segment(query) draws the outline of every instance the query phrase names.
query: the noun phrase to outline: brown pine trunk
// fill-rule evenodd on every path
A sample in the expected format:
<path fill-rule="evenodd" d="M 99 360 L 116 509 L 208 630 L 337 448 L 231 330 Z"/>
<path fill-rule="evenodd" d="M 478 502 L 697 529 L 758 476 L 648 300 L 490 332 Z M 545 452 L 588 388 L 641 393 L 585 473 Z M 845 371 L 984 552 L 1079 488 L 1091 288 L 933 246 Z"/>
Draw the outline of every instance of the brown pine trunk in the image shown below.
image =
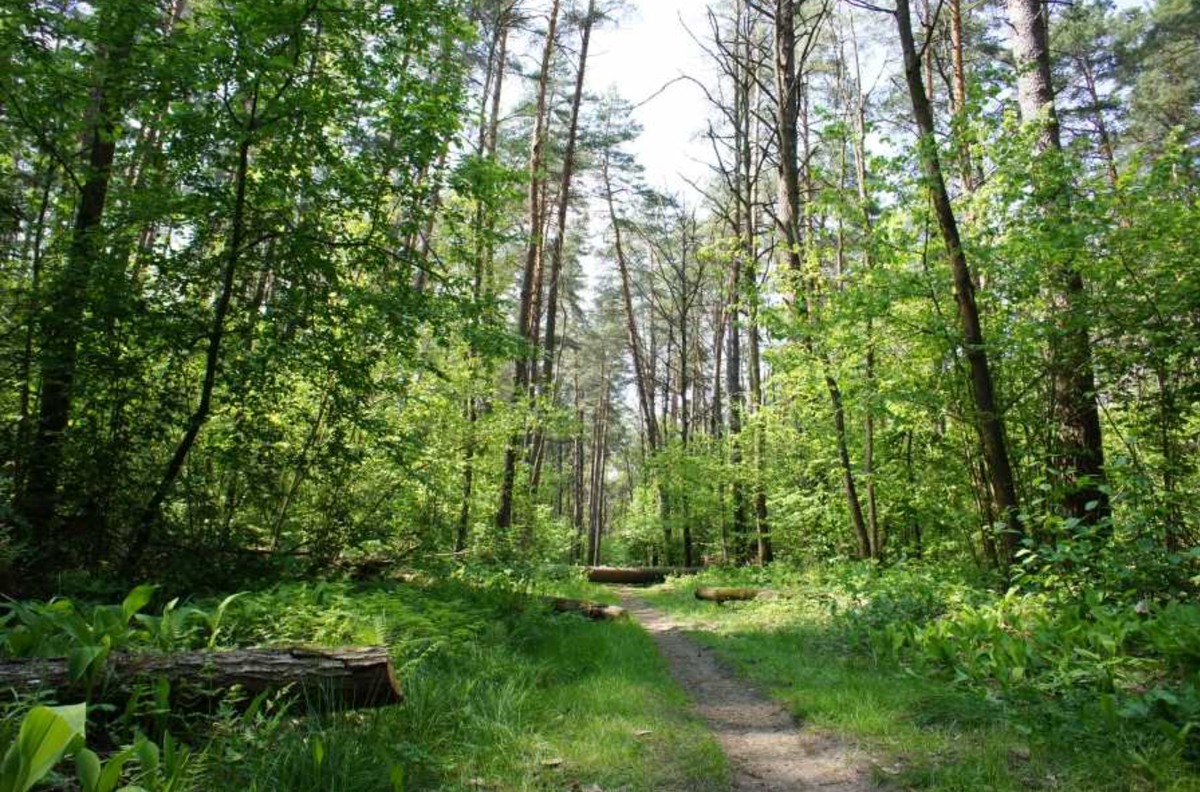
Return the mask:
<path fill-rule="evenodd" d="M 576 561 L 587 560 L 583 558 L 584 506 L 584 436 L 584 410 L 581 404 L 578 377 L 578 370 L 575 371 L 574 392 L 576 424 L 573 442 L 573 484 L 572 521 L 575 531 L 575 543 L 573 555 Z"/>
<path fill-rule="evenodd" d="M 1109 514 L 1109 498 L 1102 488 L 1104 480 L 1104 452 L 1086 307 L 1086 288 L 1080 271 L 1069 260 L 1056 266 L 1052 275 L 1055 319 L 1060 333 L 1052 351 L 1053 378 L 1057 436 L 1057 456 L 1068 491 L 1063 504 L 1070 515 L 1084 522 L 1093 522 Z M 1013 32 L 1013 51 L 1018 73 L 1018 99 L 1023 121 L 1044 124 L 1039 146 L 1045 152 L 1060 153 L 1062 148 L 1051 74 L 1047 12 L 1042 0 L 1008 0 L 1008 13 Z M 1043 199 L 1046 212 L 1070 212 L 1069 184 L 1062 183 Z"/>
<path fill-rule="evenodd" d="M 951 266 L 957 303 L 964 334 L 965 354 L 968 360 L 976 420 L 984 451 L 995 499 L 1006 527 L 1004 542 L 1006 560 L 1011 563 L 1023 537 L 1023 530 L 1018 518 L 1018 503 L 1002 418 L 999 413 L 971 276 L 935 145 L 935 131 L 932 110 L 922 82 L 920 59 L 914 42 L 908 0 L 897 0 L 895 16 L 904 56 L 905 77 L 921 139 L 918 144 L 935 211 Z"/>
<path fill-rule="evenodd" d="M 527 343 L 532 344 L 534 291 L 537 279 L 537 265 L 542 247 L 542 241 L 539 234 L 543 215 L 542 203 L 542 173 L 546 120 L 546 101 L 560 5 L 560 0 L 553 0 L 541 59 L 529 169 L 528 216 L 530 230 L 521 282 L 517 329 L 518 333 Z M 513 498 L 515 486 L 518 448 L 522 441 L 521 435 L 510 438 L 506 448 L 499 506 L 497 511 L 496 526 L 502 533 L 511 527 L 513 519 Z M 530 381 L 531 360 L 523 350 L 516 359 L 512 400 L 515 405 L 524 404 Z"/>
<path fill-rule="evenodd" d="M 801 87 L 797 79 L 795 57 L 796 41 L 794 25 L 795 0 L 776 0 L 775 48 L 777 95 L 777 123 L 781 145 L 779 156 L 780 200 L 779 223 L 786 246 L 785 255 L 792 287 L 793 308 L 805 324 L 809 321 L 809 284 L 805 283 L 800 248 L 802 236 L 800 221 L 800 163 L 798 157 Z M 822 365 L 834 419 L 835 438 L 847 505 L 858 541 L 860 556 L 865 558 L 871 555 L 871 544 L 859 498 L 849 454 L 844 411 L 839 387 L 832 373 L 832 365 L 826 354 L 817 350 L 815 341 L 806 329 L 802 330 L 805 344 Z"/>
<path fill-rule="evenodd" d="M 547 98 L 560 4 L 560 0 L 553 0 L 542 54 L 538 84 L 529 168 L 530 182 L 527 199 L 530 234 L 526 248 L 519 307 L 518 331 L 528 343 L 532 343 L 533 313 L 538 275 L 538 263 L 543 247 L 541 231 L 544 220 L 543 200 L 544 196 L 543 166 L 547 121 Z M 530 380 L 530 360 L 523 354 L 517 358 L 516 386 L 518 391 L 524 391 Z"/>
<path fill-rule="evenodd" d="M 557 309 L 563 250 L 574 169 L 580 110 L 583 96 L 585 75 L 593 24 L 595 19 L 595 0 L 589 0 L 586 16 L 583 22 L 582 36 L 566 146 L 564 153 L 562 177 L 560 186 L 556 233 L 552 246 L 549 294 L 547 303 L 543 369 L 543 382 L 548 386 L 553 380 L 553 371 L 556 342 Z"/>
<path fill-rule="evenodd" d="M 28 463 L 28 478 L 20 510 L 29 524 L 37 544 L 45 544 L 50 540 L 58 499 L 64 441 L 70 420 L 78 347 L 88 306 L 87 290 L 95 284 L 106 285 L 110 274 L 102 271 L 104 253 L 103 222 L 118 139 L 118 121 L 124 110 L 124 97 L 128 77 L 127 68 L 143 13 L 122 7 L 123 3 L 112 0 L 99 8 L 105 28 L 113 31 L 112 42 L 97 55 L 96 68 L 100 73 L 89 115 L 91 123 L 86 136 L 89 152 L 85 181 L 80 185 L 75 219 L 65 267 L 50 287 L 48 311 L 42 325 L 41 379 L 38 424 Z M 94 541 L 94 537 L 77 537 L 84 541 Z"/>
<path fill-rule="evenodd" d="M 511 5 L 501 11 L 496 20 L 496 31 L 490 48 L 487 78 L 482 96 L 479 119 L 479 154 L 491 161 L 495 158 L 501 96 L 506 72 L 507 43 L 510 26 Z M 478 404 L 473 391 L 476 379 L 472 376 L 464 409 L 467 425 L 467 437 L 463 448 L 464 460 L 462 500 L 456 534 L 455 549 L 456 555 L 465 552 L 470 532 L 471 508 L 474 491 L 475 458 L 477 441 Z M 477 243 L 473 282 L 473 295 L 477 301 L 485 292 L 490 298 L 493 286 L 491 274 L 492 234 L 494 223 L 494 214 L 481 203 L 476 214 Z"/>
<path fill-rule="evenodd" d="M 950 23 L 953 82 L 952 99 L 953 103 L 960 170 L 964 188 L 969 193 L 974 191 L 974 169 L 969 138 L 966 127 L 968 121 L 967 106 L 967 92 L 963 32 L 963 15 L 962 0 L 950 0 Z"/>
<path fill-rule="evenodd" d="M 24 493 L 26 474 L 25 462 L 28 457 L 28 448 L 32 426 L 30 406 L 32 395 L 32 371 L 34 360 L 34 343 L 36 332 L 36 320 L 37 300 L 41 287 L 43 249 L 52 189 L 55 182 L 55 171 L 46 170 L 34 232 L 30 242 L 28 254 L 31 260 L 30 280 L 27 293 L 29 297 L 26 310 L 26 329 L 20 366 L 19 418 L 18 423 L 14 475 L 14 489 L 19 494 Z"/>
<path fill-rule="evenodd" d="M 878 519 L 877 488 L 875 477 L 875 421 L 876 369 L 875 338 L 873 321 L 868 317 L 866 332 L 865 376 L 867 392 L 867 404 L 865 412 L 864 469 L 867 485 L 867 528 L 870 541 L 870 553 L 873 558 L 882 558 L 885 537 Z M 866 100 L 861 91 L 861 69 L 858 60 L 857 37 L 854 41 L 856 103 L 855 108 L 855 135 L 853 148 L 858 199 L 863 219 L 863 226 L 869 240 L 864 250 L 865 268 L 869 271 L 874 270 L 874 260 L 870 238 L 874 231 L 874 219 L 872 215 L 866 163 Z"/>
<path fill-rule="evenodd" d="M 622 285 L 622 297 L 625 310 L 627 337 L 633 363 L 635 383 L 640 407 L 645 424 L 648 444 L 652 453 L 660 447 L 659 423 L 655 414 L 650 375 L 643 357 L 642 344 L 636 321 L 632 299 L 629 270 L 624 249 L 621 226 L 615 210 L 609 167 L 609 158 L 606 152 L 602 164 L 602 174 L 605 190 L 605 197 L 614 238 L 615 252 Z"/>

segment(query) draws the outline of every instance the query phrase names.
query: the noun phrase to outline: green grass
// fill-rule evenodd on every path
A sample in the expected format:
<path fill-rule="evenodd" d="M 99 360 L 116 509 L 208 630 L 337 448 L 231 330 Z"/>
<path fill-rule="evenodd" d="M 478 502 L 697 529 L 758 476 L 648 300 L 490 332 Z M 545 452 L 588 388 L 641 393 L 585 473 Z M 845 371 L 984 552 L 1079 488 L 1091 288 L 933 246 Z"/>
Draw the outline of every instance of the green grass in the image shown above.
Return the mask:
<path fill-rule="evenodd" d="M 292 640 L 331 644 L 382 639 L 391 646 L 402 677 L 405 704 L 378 710 L 309 718 L 269 712 L 248 723 L 232 717 L 219 724 L 219 734 L 201 762 L 197 788 L 365 792 L 393 790 L 392 772 L 403 773 L 403 790 L 538 790 L 596 785 L 604 789 L 649 790 L 727 790 L 729 774 L 717 743 L 686 711 L 686 695 L 674 684 L 648 636 L 633 623 L 593 623 L 573 615 L 553 615 L 503 591 L 473 589 L 463 584 L 447 583 L 423 590 L 391 584 L 284 587 L 273 594 L 255 595 L 232 620 L 237 641 Z M 585 584 L 539 584 L 543 592 L 611 601 L 611 594 Z"/>
<path fill-rule="evenodd" d="M 644 593 L 644 597 L 689 627 L 689 635 L 708 646 L 773 697 L 787 704 L 799 719 L 833 731 L 862 746 L 874 759 L 877 779 L 902 788 L 933 790 L 1200 790 L 1200 775 L 1177 754 L 1163 749 L 1153 735 L 1114 734 L 1051 701 L 1007 699 L 955 684 L 955 680 L 923 675 L 895 663 L 879 662 L 851 651 L 829 622 L 830 604 L 839 597 L 838 591 L 802 586 L 792 590 L 793 598 L 719 605 L 694 599 L 695 586 L 723 583 L 723 572 L 712 572 L 700 577 L 676 579 Z M 744 574 L 728 580 L 745 585 Z"/>

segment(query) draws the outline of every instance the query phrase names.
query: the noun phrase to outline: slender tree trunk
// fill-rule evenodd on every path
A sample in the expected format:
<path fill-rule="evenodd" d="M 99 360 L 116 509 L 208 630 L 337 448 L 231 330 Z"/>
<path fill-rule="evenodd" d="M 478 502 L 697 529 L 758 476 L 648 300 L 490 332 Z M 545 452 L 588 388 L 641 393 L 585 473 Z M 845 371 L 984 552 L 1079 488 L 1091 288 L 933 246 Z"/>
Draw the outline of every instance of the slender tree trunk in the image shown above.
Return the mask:
<path fill-rule="evenodd" d="M 874 321 L 869 317 L 867 321 L 866 337 L 865 375 L 867 394 L 864 446 L 864 473 L 867 484 L 867 527 L 872 558 L 882 558 L 884 538 L 878 518 L 878 511 L 875 472 L 876 359 Z M 867 240 L 864 250 L 864 262 L 867 272 L 874 269 L 873 243 L 874 223 L 866 163 L 866 101 L 861 91 L 861 69 L 858 58 L 857 37 L 854 42 L 855 72 L 855 135 L 853 148 L 858 198 Z"/>
<path fill-rule="evenodd" d="M 967 127 L 968 123 L 966 71 L 964 53 L 962 0 L 950 0 L 950 23 L 953 82 L 952 98 L 954 110 L 954 123 L 958 150 L 959 164 L 964 188 L 969 193 L 974 191 L 975 182 L 970 140 Z"/>
<path fill-rule="evenodd" d="M 922 82 L 920 59 L 913 38 L 908 0 L 898 0 L 895 14 L 904 57 L 905 77 L 921 139 L 918 144 L 935 211 L 953 274 L 955 293 L 964 335 L 965 352 L 968 362 L 977 423 L 987 462 L 989 476 L 1006 529 L 1004 540 L 1006 561 L 1012 562 L 1024 536 L 1018 517 L 1018 504 L 1003 422 L 999 412 L 970 271 L 960 237 L 957 222 L 945 183 L 935 143 L 935 129 L 931 107 Z"/>
<path fill-rule="evenodd" d="M 538 262 L 542 245 L 539 233 L 542 217 L 542 175 L 546 120 L 546 101 L 560 5 L 560 0 L 553 0 L 542 55 L 535 109 L 535 118 L 529 168 L 528 213 L 530 232 L 522 276 L 517 331 L 526 342 L 531 343 L 532 313 Z M 510 439 L 506 448 L 499 506 L 496 518 L 497 529 L 505 533 L 511 526 L 513 518 L 513 496 L 515 487 L 517 456 L 521 438 L 517 436 Z M 513 404 L 521 404 L 526 399 L 530 378 L 531 360 L 523 350 L 516 360 L 514 379 Z"/>
<path fill-rule="evenodd" d="M 552 244 L 551 273 L 546 321 L 543 368 L 543 380 L 546 384 L 553 382 L 553 370 L 556 342 L 557 308 L 562 261 L 575 161 L 580 111 L 584 90 L 585 74 L 593 24 L 595 19 L 595 0 L 589 0 L 586 16 L 583 22 L 582 34 L 574 94 L 564 156 L 559 198 L 556 235 Z"/>
<path fill-rule="evenodd" d="M 741 278 L 741 257 L 735 257 L 730 274 L 731 284 L 730 289 L 731 301 L 728 317 L 726 361 L 726 388 L 728 395 L 728 428 L 729 458 L 734 477 L 732 485 L 733 509 L 732 537 L 735 556 L 739 562 L 745 561 L 747 555 L 748 525 L 745 490 L 740 480 L 742 457 L 741 439 L 743 400 L 741 376 L 741 330 L 737 307 L 738 293 L 737 285 Z"/>
<path fill-rule="evenodd" d="M 1091 106 L 1092 120 L 1098 136 L 1101 153 L 1104 159 L 1110 185 L 1114 190 L 1118 185 L 1119 174 L 1110 131 L 1104 117 L 1102 104 L 1099 96 L 1093 67 L 1087 56 L 1083 55 L 1075 59 L 1085 79 L 1085 85 L 1088 91 Z"/>
<path fill-rule="evenodd" d="M 507 45 L 512 4 L 500 11 L 496 21 L 497 27 L 489 53 L 488 74 L 482 97 L 479 120 L 479 154 L 490 160 L 495 159 L 500 107 L 507 57 Z M 467 435 L 463 450 L 464 464 L 462 498 L 456 535 L 455 550 L 457 554 L 465 553 L 470 533 L 471 509 L 474 492 L 475 462 L 479 409 L 474 390 L 477 380 L 473 369 L 464 408 L 467 425 Z M 477 244 L 472 293 L 477 301 L 485 294 L 490 298 L 493 288 L 491 261 L 493 248 L 494 210 L 481 203 L 476 214 Z M 487 108 L 490 99 L 490 115 Z"/>
<path fill-rule="evenodd" d="M 643 418 L 645 422 L 648 444 L 652 452 L 660 448 L 660 436 L 658 420 L 655 414 L 651 378 L 643 357 L 642 344 L 636 321 L 632 299 L 629 270 L 625 253 L 620 222 L 615 211 L 608 157 L 606 153 L 602 165 L 602 174 L 605 190 L 605 197 L 614 238 L 615 249 L 622 287 L 622 297 L 625 310 L 628 342 L 633 362 L 636 389 Z"/>
<path fill-rule="evenodd" d="M 49 543 L 57 506 L 64 442 L 70 421 L 77 357 L 89 300 L 87 290 L 98 281 L 105 287 L 111 275 L 105 265 L 105 243 L 102 228 L 118 139 L 118 121 L 124 111 L 129 61 L 144 12 L 125 7 L 127 3 L 110 0 L 99 8 L 105 28 L 112 31 L 111 43 L 96 56 L 96 68 L 100 72 L 90 113 L 90 125 L 86 136 L 89 150 L 88 164 L 79 192 L 72 237 L 68 247 L 66 265 L 50 288 L 48 312 L 42 326 L 41 378 L 38 425 L 28 464 L 28 477 L 21 509 L 38 545 Z"/>
<path fill-rule="evenodd" d="M 526 249 L 519 308 L 518 331 L 530 344 L 534 340 L 531 334 L 534 323 L 533 309 L 536 297 L 535 289 L 538 284 L 538 264 L 543 248 L 542 228 L 544 220 L 544 179 L 543 168 L 547 121 L 547 99 L 560 4 L 560 0 L 553 0 L 542 54 L 535 109 L 535 115 L 529 167 L 530 184 L 528 192 L 528 215 L 530 235 Z M 529 385 L 531 361 L 523 354 L 517 358 L 517 390 L 522 391 Z"/>
<path fill-rule="evenodd" d="M 1059 333 L 1052 352 L 1058 459 L 1068 490 L 1064 504 L 1069 514 L 1086 523 L 1108 516 L 1110 503 L 1104 489 L 1104 453 L 1086 306 L 1086 291 L 1083 278 L 1071 259 L 1055 265 L 1053 279 L 1055 319 Z M 1018 76 L 1018 100 L 1024 122 L 1043 124 L 1039 146 L 1043 152 L 1059 156 L 1062 148 L 1051 74 L 1047 9 L 1041 0 L 1008 0 L 1008 13 L 1013 32 L 1012 41 Z M 1065 218 L 1070 211 L 1070 184 L 1063 181 L 1042 186 L 1044 208 Z"/>
<path fill-rule="evenodd" d="M 20 369 L 19 419 L 17 431 L 16 454 L 14 477 L 15 490 L 20 497 L 24 492 L 26 473 L 24 462 L 27 457 L 32 418 L 30 407 L 32 392 L 32 370 L 34 358 L 34 342 L 36 327 L 35 311 L 38 298 L 41 290 L 42 258 L 47 216 L 51 194 L 55 180 L 53 170 L 48 169 L 45 175 L 34 232 L 30 246 L 31 268 L 28 294 L 27 323 Z"/>
<path fill-rule="evenodd" d="M 581 403 L 578 376 L 578 361 L 574 376 L 574 398 L 576 425 L 573 440 L 573 456 L 572 461 L 573 473 L 572 521 L 575 531 L 575 543 L 573 555 L 576 561 L 591 561 L 583 556 L 584 506 L 584 464 L 583 460 L 584 448 L 584 411 Z"/>
<path fill-rule="evenodd" d="M 777 95 L 776 105 L 780 144 L 779 161 L 780 197 L 779 223 L 787 248 L 785 255 L 792 286 L 794 309 L 806 325 L 812 312 L 808 305 L 810 288 L 805 281 L 800 250 L 802 237 L 800 221 L 800 166 L 798 154 L 801 88 L 796 73 L 795 5 L 794 0 L 776 0 L 775 48 Z M 858 541 L 860 557 L 870 557 L 871 545 L 858 494 L 850 459 L 841 393 L 827 355 L 819 350 L 807 327 L 803 331 L 805 344 L 822 365 L 834 419 L 835 438 L 849 513 Z"/>
<path fill-rule="evenodd" d="M 258 92 L 256 87 L 250 103 L 249 116 L 239 144 L 234 180 L 235 199 L 231 221 L 231 232 L 225 252 L 226 261 L 208 338 L 204 378 L 202 383 L 199 402 L 178 445 L 157 487 L 142 512 L 124 564 L 126 571 L 131 574 L 135 572 L 157 522 L 162 504 L 170 492 L 202 428 L 209 417 L 218 368 L 226 318 L 231 302 L 246 231 L 246 197 L 250 152 L 257 125 Z"/>

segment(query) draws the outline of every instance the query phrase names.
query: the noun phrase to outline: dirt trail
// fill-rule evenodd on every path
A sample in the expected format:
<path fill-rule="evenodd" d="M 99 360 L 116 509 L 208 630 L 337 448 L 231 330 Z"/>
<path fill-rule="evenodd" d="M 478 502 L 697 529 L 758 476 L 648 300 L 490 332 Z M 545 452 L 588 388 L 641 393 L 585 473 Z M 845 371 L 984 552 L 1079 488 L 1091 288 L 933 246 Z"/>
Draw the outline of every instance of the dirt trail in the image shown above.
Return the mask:
<path fill-rule="evenodd" d="M 743 792 L 780 792 L 795 790 L 824 790 L 828 792 L 856 792 L 873 789 L 866 762 L 848 745 L 828 735 L 798 725 L 785 708 L 762 695 L 747 680 L 739 679 L 718 663 L 709 650 L 689 639 L 679 625 L 635 596 L 633 590 L 619 589 L 623 606 L 648 630 L 671 669 L 672 674 L 693 699 L 695 711 L 704 719 L 720 743 L 734 770 L 734 789 Z"/>

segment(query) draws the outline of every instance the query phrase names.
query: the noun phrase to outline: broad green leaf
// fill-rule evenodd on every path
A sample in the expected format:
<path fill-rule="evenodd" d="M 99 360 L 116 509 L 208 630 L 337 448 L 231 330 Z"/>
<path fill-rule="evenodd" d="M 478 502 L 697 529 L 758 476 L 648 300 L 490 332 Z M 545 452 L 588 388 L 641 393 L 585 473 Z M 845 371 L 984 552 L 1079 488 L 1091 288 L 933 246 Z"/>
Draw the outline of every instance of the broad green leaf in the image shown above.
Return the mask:
<path fill-rule="evenodd" d="M 67 654 L 69 675 L 72 680 L 78 681 L 85 679 L 97 663 L 102 663 L 109 650 L 103 646 L 84 646 L 72 650 Z"/>
<path fill-rule="evenodd" d="M 160 761 L 160 752 L 158 747 L 153 741 L 146 739 L 141 739 L 134 745 L 134 751 L 137 757 L 140 768 L 145 773 L 152 774 L 157 771 Z"/>
<path fill-rule="evenodd" d="M 127 749 L 116 754 L 108 760 L 103 769 L 97 786 L 94 792 L 113 792 L 117 787 L 124 766 L 133 755 L 132 749 Z"/>
<path fill-rule="evenodd" d="M 84 748 L 76 753 L 75 759 L 78 778 L 85 792 L 94 792 L 98 786 L 102 770 L 102 766 L 99 757 L 91 750 Z"/>
<path fill-rule="evenodd" d="M 144 584 L 135 588 L 127 595 L 122 604 L 122 611 L 126 623 L 138 612 L 148 604 L 152 598 L 157 586 Z"/>
<path fill-rule="evenodd" d="M 75 740 L 85 737 L 86 703 L 52 708 L 44 706 L 35 707 L 23 719 L 17 740 L 9 751 L 17 751 L 17 768 L 10 781 L 10 763 L 7 756 L 4 764 L 5 780 L 4 792 L 25 792 L 44 777 L 58 762 Z"/>

